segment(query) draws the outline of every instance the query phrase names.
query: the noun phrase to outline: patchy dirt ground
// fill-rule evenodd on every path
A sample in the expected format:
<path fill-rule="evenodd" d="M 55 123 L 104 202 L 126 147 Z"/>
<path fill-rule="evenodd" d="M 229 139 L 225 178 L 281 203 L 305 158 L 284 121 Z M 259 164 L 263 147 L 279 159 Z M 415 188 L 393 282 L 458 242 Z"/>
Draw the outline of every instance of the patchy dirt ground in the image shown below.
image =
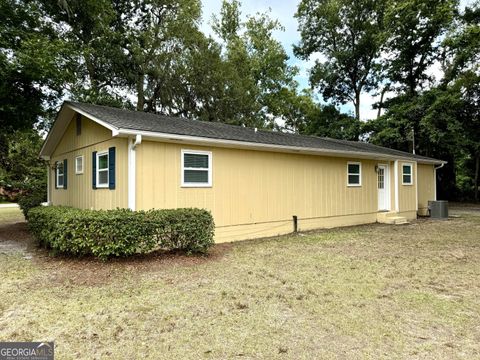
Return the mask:
<path fill-rule="evenodd" d="M 222 359 L 226 358 L 285 359 L 336 358 L 480 359 L 480 207 L 471 205 L 452 209 L 454 217 L 445 222 L 422 219 L 407 225 L 368 225 L 215 246 L 209 257 L 190 257 L 174 253 L 160 254 L 103 262 L 92 259 L 76 259 L 65 257 L 52 257 L 44 250 L 35 248 L 18 211 L 10 214 L 0 211 L 0 296 L 0 338 L 6 340 L 55 340 L 57 359 L 150 358 Z"/>

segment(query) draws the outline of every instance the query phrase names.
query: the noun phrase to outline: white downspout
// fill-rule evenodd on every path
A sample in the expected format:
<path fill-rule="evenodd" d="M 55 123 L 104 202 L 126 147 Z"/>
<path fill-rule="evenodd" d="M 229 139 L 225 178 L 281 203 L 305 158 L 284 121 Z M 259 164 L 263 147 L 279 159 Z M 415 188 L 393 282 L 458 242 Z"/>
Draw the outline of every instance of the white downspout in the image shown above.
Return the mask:
<path fill-rule="evenodd" d="M 142 137 L 140 134 L 136 134 L 135 140 L 129 138 L 128 141 L 128 208 L 135 212 L 136 209 L 136 153 L 135 149 L 142 141 Z"/>
<path fill-rule="evenodd" d="M 439 166 L 434 166 L 434 199 L 436 202 L 437 198 L 437 169 L 440 169 L 444 167 L 445 163 L 443 163 Z"/>
<path fill-rule="evenodd" d="M 394 165 L 394 191 L 395 207 L 395 211 L 398 212 L 399 212 L 399 190 L 398 171 L 398 160 L 395 160 Z"/>

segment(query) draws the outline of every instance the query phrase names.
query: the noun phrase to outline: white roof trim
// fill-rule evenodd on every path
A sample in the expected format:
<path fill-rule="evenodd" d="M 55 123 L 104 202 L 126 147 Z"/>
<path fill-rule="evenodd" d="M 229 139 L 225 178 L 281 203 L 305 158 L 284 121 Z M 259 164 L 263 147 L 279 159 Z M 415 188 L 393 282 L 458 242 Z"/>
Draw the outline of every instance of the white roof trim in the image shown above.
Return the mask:
<path fill-rule="evenodd" d="M 146 139 L 155 140 L 162 140 L 168 142 L 185 142 L 200 145 L 213 145 L 226 147 L 245 148 L 260 150 L 287 152 L 302 153 L 331 156 L 369 159 L 388 160 L 403 160 L 427 164 L 435 164 L 444 163 L 444 161 L 438 161 L 422 159 L 417 159 L 371 152 L 333 150 L 292 146 L 270 144 L 231 140 L 191 136 L 147 131 L 138 131 L 130 129 L 124 129 L 120 128 L 118 131 L 119 136 L 130 136 L 139 134 Z"/>
<path fill-rule="evenodd" d="M 116 136 L 114 134 L 118 134 L 118 128 L 113 126 L 105 121 L 101 120 L 87 112 L 81 110 L 73 105 L 67 103 L 66 106 L 70 107 L 73 110 L 85 116 L 102 126 L 112 131 L 113 132 L 112 136 Z"/>

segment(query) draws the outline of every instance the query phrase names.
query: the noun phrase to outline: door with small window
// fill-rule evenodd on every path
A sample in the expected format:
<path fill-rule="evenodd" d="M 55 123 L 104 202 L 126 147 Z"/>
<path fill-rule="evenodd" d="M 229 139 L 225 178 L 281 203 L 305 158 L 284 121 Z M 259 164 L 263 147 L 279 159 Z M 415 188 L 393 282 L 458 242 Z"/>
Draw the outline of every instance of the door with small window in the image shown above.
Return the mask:
<path fill-rule="evenodd" d="M 389 210 L 388 187 L 388 173 L 386 165 L 378 165 L 377 172 L 377 178 L 378 200 L 378 211 L 384 211 Z"/>

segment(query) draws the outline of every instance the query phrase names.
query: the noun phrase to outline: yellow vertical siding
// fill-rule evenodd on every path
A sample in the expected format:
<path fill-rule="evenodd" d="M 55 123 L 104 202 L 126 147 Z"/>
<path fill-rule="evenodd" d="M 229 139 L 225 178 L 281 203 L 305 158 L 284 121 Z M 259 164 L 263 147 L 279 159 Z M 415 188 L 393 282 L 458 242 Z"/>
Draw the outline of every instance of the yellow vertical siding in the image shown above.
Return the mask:
<path fill-rule="evenodd" d="M 390 186 L 389 184 L 390 196 L 390 211 L 394 211 L 395 209 L 395 171 L 394 169 L 395 163 L 394 161 L 390 161 L 389 163 L 388 161 L 389 167 L 389 180 Z"/>
<path fill-rule="evenodd" d="M 418 213 L 423 216 L 428 214 L 428 200 L 434 200 L 435 196 L 435 190 L 434 165 L 418 164 Z"/>
<path fill-rule="evenodd" d="M 417 205 L 416 200 L 416 181 L 417 173 L 415 170 L 415 162 L 399 161 L 398 164 L 398 168 L 399 206 L 399 213 L 408 218 L 408 219 L 412 219 L 416 217 L 416 209 Z M 403 164 L 407 164 L 412 165 L 412 185 L 404 185 L 402 179 L 403 181 Z"/>
<path fill-rule="evenodd" d="M 127 207 L 128 170 L 127 165 L 127 140 L 123 138 L 112 138 L 111 131 L 84 117 L 82 117 L 82 135 L 76 135 L 76 128 L 75 119 L 71 121 L 61 141 L 52 155 L 50 162 L 50 200 L 53 205 L 61 205 L 81 208 L 106 209 L 113 209 L 119 207 Z M 92 189 L 92 151 L 107 151 L 109 147 L 116 147 L 116 189 Z M 62 161 L 67 158 L 67 189 L 55 189 L 55 173 L 52 168 L 57 161 Z M 84 155 L 84 174 L 75 174 L 75 156 Z"/>
<path fill-rule="evenodd" d="M 137 209 L 191 207 L 199 207 L 211 210 L 216 222 L 216 241 L 225 241 L 271 235 L 293 231 L 292 216 L 297 215 L 299 219 L 299 230 L 305 230 L 317 227 L 326 227 L 371 222 L 375 222 L 378 204 L 377 199 L 377 180 L 375 170 L 377 161 L 258 151 L 224 148 L 191 146 L 179 144 L 144 141 L 136 150 L 137 167 L 136 190 Z M 181 149 L 202 150 L 212 151 L 213 160 L 213 184 L 211 188 L 181 188 Z M 362 163 L 362 187 L 347 187 L 347 161 L 358 161 Z"/>
<path fill-rule="evenodd" d="M 82 128 L 81 135 L 76 136 L 76 124 L 75 115 L 70 122 L 61 140 L 54 151 L 53 155 L 66 153 L 73 150 L 78 149 L 111 139 L 112 137 L 112 132 L 106 128 L 85 117 L 82 117 Z"/>

